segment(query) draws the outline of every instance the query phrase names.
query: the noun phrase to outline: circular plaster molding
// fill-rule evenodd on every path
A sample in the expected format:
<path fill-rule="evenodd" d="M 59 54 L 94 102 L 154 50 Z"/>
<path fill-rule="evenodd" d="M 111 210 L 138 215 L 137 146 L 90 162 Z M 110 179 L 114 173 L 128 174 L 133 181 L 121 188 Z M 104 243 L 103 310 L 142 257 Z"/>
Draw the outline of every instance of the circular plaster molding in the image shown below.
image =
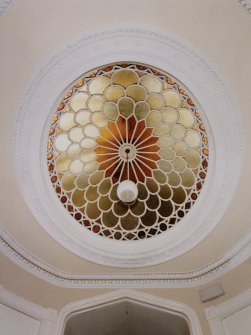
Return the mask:
<path fill-rule="evenodd" d="M 242 129 L 235 104 L 225 85 L 211 65 L 193 48 L 182 42 L 176 37 L 148 29 L 121 27 L 113 27 L 83 36 L 55 54 L 35 75 L 28 87 L 17 115 L 13 135 L 13 155 L 18 180 L 24 197 L 32 213 L 43 228 L 64 247 L 79 256 L 97 263 L 117 267 L 135 267 L 148 266 L 172 259 L 191 249 L 210 233 L 223 215 L 233 196 L 241 170 L 243 150 L 243 138 Z M 185 86 L 189 88 L 199 103 L 203 112 L 202 115 L 208 131 L 210 147 L 210 164 L 206 182 L 197 202 L 186 216 L 171 230 L 147 240 L 137 241 L 116 241 L 103 238 L 74 223 L 74 219 L 68 214 L 58 200 L 48 177 L 46 162 L 46 148 L 49 119 L 57 98 L 69 84 L 84 73 L 103 64 L 126 60 L 145 63 L 164 70 L 179 79 Z"/>
<path fill-rule="evenodd" d="M 251 0 L 235 0 L 250 14 L 251 14 Z"/>
<path fill-rule="evenodd" d="M 12 0 L 0 0 L 0 16 L 3 15 L 7 8 L 10 4 Z"/>

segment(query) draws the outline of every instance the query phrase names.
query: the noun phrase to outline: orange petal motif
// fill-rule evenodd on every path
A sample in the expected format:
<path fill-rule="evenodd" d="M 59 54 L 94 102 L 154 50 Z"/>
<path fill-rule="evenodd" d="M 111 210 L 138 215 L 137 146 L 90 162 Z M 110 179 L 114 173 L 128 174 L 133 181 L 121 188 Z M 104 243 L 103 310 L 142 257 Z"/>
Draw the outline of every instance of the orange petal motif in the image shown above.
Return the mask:
<path fill-rule="evenodd" d="M 98 137 L 97 142 L 100 146 L 95 149 L 95 151 L 98 155 L 96 161 L 100 163 L 99 170 L 106 170 L 105 177 L 112 177 L 113 182 L 123 181 L 124 180 L 129 179 L 135 182 L 139 181 L 144 182 L 145 178 L 153 175 L 152 174 L 151 169 L 157 169 L 157 165 L 153 161 L 157 161 L 161 158 L 157 153 L 161 148 L 155 144 L 159 138 L 155 136 L 151 136 L 153 132 L 152 128 L 147 127 L 144 120 L 137 122 L 133 114 L 129 119 L 125 120 L 121 115 L 116 122 L 109 121 L 108 125 L 108 129 L 101 129 L 100 134 L 104 137 Z M 135 157 L 131 160 L 126 161 L 125 157 L 120 157 L 120 147 L 124 145 L 132 145 L 135 149 Z M 121 158 L 124 163 L 120 163 Z"/>
<path fill-rule="evenodd" d="M 154 136 L 151 137 L 146 139 L 147 140 L 143 140 L 136 146 L 139 148 L 143 148 L 147 146 L 155 144 L 159 139 L 158 137 Z"/>
<path fill-rule="evenodd" d="M 134 144 L 136 146 L 147 138 L 151 136 L 153 131 L 153 129 L 151 128 L 146 128 L 143 132 L 139 138 L 137 138 Z"/>
<path fill-rule="evenodd" d="M 135 144 L 134 143 L 138 138 L 142 132 L 143 132 L 146 127 L 145 122 L 144 120 L 141 120 L 137 125 L 134 133 L 131 139 L 130 143 L 131 143 Z"/>
<path fill-rule="evenodd" d="M 111 131 L 105 128 L 101 128 L 103 129 L 100 129 L 100 134 L 108 141 L 117 146 L 118 144 L 119 146 L 119 141 L 117 139 L 112 133 Z"/>
<path fill-rule="evenodd" d="M 116 150 L 118 149 L 116 145 L 113 143 L 108 141 L 104 138 L 102 137 L 100 137 L 96 139 L 96 143 L 100 145 L 101 146 L 111 148 Z"/>
<path fill-rule="evenodd" d="M 116 123 L 110 122 L 108 122 L 108 127 L 111 132 L 118 141 L 119 143 L 123 142 L 123 138 L 120 132 L 119 131 L 117 126 Z"/>
<path fill-rule="evenodd" d="M 139 153 L 143 153 L 148 152 L 146 153 L 151 152 L 158 152 L 160 149 L 161 148 L 157 145 L 153 145 L 151 146 L 143 147 L 142 150 L 139 146 L 138 151 Z"/>
<path fill-rule="evenodd" d="M 104 162 L 105 163 L 100 164 L 99 169 L 101 170 L 105 170 L 111 166 L 113 164 L 118 161 L 119 161 L 119 158 L 117 157 L 112 159 L 111 159 Z"/>

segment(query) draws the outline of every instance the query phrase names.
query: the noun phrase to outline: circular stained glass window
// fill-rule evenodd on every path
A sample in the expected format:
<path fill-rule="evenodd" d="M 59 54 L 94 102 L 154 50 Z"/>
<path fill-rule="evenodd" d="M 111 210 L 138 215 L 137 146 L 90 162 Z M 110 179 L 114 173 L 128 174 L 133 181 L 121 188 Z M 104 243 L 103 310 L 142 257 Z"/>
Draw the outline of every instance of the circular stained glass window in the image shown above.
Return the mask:
<path fill-rule="evenodd" d="M 144 64 L 134 63 L 117 63 L 100 67 L 85 74 L 68 88 L 52 116 L 49 133 L 47 153 L 48 170 L 53 187 L 65 210 L 84 228 L 104 237 L 119 240 L 136 240 L 149 238 L 162 233 L 173 227 L 185 216 L 197 199 L 205 181 L 208 165 L 208 138 L 198 105 L 180 82 L 165 72 Z M 137 199 L 131 203 L 122 202 L 117 196 L 117 188 L 124 180 L 130 180 L 137 186 L 138 192 Z"/>

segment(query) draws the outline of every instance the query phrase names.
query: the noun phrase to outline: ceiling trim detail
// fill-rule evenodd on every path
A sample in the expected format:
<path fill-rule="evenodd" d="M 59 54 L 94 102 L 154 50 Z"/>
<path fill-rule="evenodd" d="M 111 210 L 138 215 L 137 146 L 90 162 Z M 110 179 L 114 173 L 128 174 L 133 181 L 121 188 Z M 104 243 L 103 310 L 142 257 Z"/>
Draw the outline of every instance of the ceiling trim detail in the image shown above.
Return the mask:
<path fill-rule="evenodd" d="M 5 11 L 10 4 L 12 0 L 0 0 L 0 16 L 4 14 Z"/>
<path fill-rule="evenodd" d="M 238 3 L 250 14 L 251 14 L 251 0 L 237 0 Z"/>
<path fill-rule="evenodd" d="M 0 251 L 11 260 L 25 270 L 38 277 L 45 280 L 50 283 L 59 286 L 69 288 L 172 288 L 195 287 L 208 283 L 235 268 L 251 256 L 251 231 L 232 248 L 229 252 L 198 269 L 192 271 L 176 273 L 172 272 L 151 273 L 147 272 L 143 273 L 136 272 L 130 273 L 125 273 L 101 274 L 85 274 L 64 272 L 44 262 L 31 254 L 25 249 L 2 227 L 0 227 Z"/>
<path fill-rule="evenodd" d="M 58 52 L 41 67 L 29 84 L 17 115 L 13 132 L 13 157 L 19 185 L 29 208 L 42 227 L 60 244 L 78 256 L 103 265 L 128 268 L 148 266 L 160 263 L 176 257 L 188 251 L 209 234 L 222 217 L 232 198 L 239 180 L 243 158 L 244 136 L 239 114 L 232 94 L 209 61 L 192 46 L 188 46 L 177 37 L 154 29 L 145 28 L 117 27 L 113 26 L 96 32 L 85 34 Z M 124 60 L 142 62 L 160 68 L 178 78 L 194 94 L 200 105 L 208 131 L 211 155 L 206 183 L 196 203 L 188 214 L 172 229 L 151 239 L 138 241 L 129 249 L 127 243 L 105 239 L 76 224 L 73 218 L 65 215 L 65 210 L 57 198 L 49 180 L 45 156 L 48 130 L 48 119 L 56 100 L 69 84 L 85 72 L 100 65 Z"/>

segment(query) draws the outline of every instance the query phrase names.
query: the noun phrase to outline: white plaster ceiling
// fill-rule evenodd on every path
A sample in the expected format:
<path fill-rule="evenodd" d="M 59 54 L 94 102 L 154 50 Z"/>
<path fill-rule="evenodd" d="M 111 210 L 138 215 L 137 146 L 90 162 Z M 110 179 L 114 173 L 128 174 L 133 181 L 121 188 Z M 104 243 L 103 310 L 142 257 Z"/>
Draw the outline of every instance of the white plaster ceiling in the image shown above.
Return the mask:
<path fill-rule="evenodd" d="M 251 159 L 248 145 L 251 141 L 249 102 L 251 79 L 251 47 L 249 41 L 251 25 L 250 15 L 234 1 L 224 0 L 220 2 L 216 0 L 201 1 L 197 0 L 188 1 L 149 1 L 146 6 L 145 2 L 129 0 L 118 5 L 117 1 L 111 0 L 104 2 L 90 2 L 77 0 L 70 2 L 57 0 L 36 2 L 29 0 L 12 1 L 0 20 L 1 64 L 1 129 L 0 136 L 1 158 L 1 187 L 0 220 L 3 227 L 27 252 L 47 264 L 48 267 L 69 273 L 85 275 L 94 274 L 102 276 L 119 272 L 113 268 L 95 264 L 72 254 L 61 246 L 46 233 L 36 221 L 25 204 L 17 184 L 12 159 L 12 132 L 14 120 L 27 86 L 34 74 L 54 52 L 84 32 L 113 23 L 130 22 L 140 24 L 148 24 L 176 34 L 202 52 L 219 72 L 234 95 L 244 125 L 246 136 L 245 158 L 242 174 L 233 200 L 216 228 L 201 242 L 191 250 L 175 259 L 152 267 L 136 269 L 137 273 L 167 273 L 188 272 L 202 268 L 219 257 L 223 257 L 239 243 L 250 231 L 250 206 L 249 195 Z M 132 273 L 131 269 L 124 269 L 123 273 Z"/>

